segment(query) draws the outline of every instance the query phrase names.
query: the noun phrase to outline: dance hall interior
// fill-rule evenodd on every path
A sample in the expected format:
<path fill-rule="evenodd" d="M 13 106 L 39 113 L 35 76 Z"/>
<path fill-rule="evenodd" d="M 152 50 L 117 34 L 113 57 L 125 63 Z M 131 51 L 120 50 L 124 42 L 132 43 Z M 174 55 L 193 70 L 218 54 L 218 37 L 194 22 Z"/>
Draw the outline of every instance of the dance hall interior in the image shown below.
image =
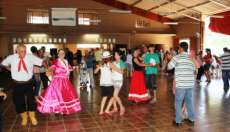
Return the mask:
<path fill-rule="evenodd" d="M 0 0 L 0 132 L 230 132 L 230 95 L 229 90 L 230 68 L 230 0 Z"/>

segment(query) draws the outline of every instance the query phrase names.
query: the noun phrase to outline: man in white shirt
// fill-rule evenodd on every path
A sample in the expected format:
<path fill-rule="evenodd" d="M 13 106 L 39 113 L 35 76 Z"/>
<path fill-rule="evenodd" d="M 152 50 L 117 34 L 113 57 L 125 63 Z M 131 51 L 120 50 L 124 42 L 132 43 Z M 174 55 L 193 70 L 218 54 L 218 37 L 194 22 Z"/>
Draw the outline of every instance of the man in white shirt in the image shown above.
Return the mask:
<path fill-rule="evenodd" d="M 21 115 L 22 120 L 21 125 L 26 127 L 28 119 L 28 115 L 33 125 L 37 125 L 37 121 L 35 115 L 36 106 L 32 80 L 33 70 L 34 65 L 41 66 L 43 61 L 37 57 L 31 54 L 26 54 L 26 47 L 23 45 L 18 45 L 17 48 L 17 53 L 11 55 L 2 61 L 2 65 L 6 67 L 7 69 L 11 71 L 11 76 L 13 80 L 14 84 L 13 93 L 13 100 L 16 110 L 17 113 Z"/>

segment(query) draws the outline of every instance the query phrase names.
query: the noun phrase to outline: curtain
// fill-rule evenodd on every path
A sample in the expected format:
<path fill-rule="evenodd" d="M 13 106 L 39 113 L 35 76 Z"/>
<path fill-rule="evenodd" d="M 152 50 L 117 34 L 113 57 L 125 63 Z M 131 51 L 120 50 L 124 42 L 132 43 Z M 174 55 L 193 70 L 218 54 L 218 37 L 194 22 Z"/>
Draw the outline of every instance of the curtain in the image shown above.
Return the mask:
<path fill-rule="evenodd" d="M 211 17 L 210 20 L 209 29 L 214 32 L 223 34 L 228 35 L 230 35 L 230 24 L 229 26 L 230 22 L 230 11 L 222 13 L 220 13 L 215 15 L 219 15 L 223 16 L 222 15 L 226 17 L 222 18 L 215 18 Z"/>

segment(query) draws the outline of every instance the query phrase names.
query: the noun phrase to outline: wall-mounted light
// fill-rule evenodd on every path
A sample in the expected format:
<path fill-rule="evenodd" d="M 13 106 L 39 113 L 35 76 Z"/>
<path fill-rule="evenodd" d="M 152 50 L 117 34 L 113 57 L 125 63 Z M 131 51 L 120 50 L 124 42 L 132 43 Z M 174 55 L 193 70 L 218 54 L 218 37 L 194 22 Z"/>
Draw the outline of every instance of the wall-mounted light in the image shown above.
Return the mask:
<path fill-rule="evenodd" d="M 111 13 L 116 13 L 127 14 L 131 14 L 133 12 L 130 10 L 122 10 L 116 9 L 112 9 L 108 11 Z"/>
<path fill-rule="evenodd" d="M 47 37 L 47 34 L 30 34 L 30 37 Z"/>
<path fill-rule="evenodd" d="M 84 38 L 89 39 L 96 39 L 100 37 L 100 35 L 98 34 L 86 34 L 85 33 Z"/>
<path fill-rule="evenodd" d="M 212 18 L 216 18 L 223 19 L 225 17 L 222 15 L 213 15 L 209 16 Z"/>
<path fill-rule="evenodd" d="M 0 17 L 0 20 L 4 20 L 8 18 L 7 17 Z"/>
<path fill-rule="evenodd" d="M 176 22 L 165 22 L 162 24 L 169 25 L 178 25 L 180 23 Z"/>
<path fill-rule="evenodd" d="M 100 48 L 102 46 L 99 44 L 77 44 L 77 48 L 83 49 L 96 48 Z"/>

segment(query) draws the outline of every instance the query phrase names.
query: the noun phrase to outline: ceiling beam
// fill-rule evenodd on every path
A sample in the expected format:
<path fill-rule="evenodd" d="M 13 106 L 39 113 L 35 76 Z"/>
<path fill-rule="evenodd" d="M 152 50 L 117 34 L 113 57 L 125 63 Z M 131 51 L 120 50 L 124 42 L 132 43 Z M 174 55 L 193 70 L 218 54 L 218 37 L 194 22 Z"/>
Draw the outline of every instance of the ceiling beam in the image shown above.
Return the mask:
<path fill-rule="evenodd" d="M 174 14 L 178 14 L 192 19 L 199 21 L 201 21 L 201 14 L 199 14 L 199 17 L 197 17 L 190 15 L 180 12 L 179 12 L 175 10 L 172 11 L 176 13 Z M 163 8 L 168 9 L 170 8 L 164 7 L 160 7 Z"/>
<path fill-rule="evenodd" d="M 139 0 L 131 4 L 131 6 L 134 6 L 143 1 L 144 0 Z"/>
<path fill-rule="evenodd" d="M 175 3 L 176 0 L 168 0 L 168 1 L 161 4 L 157 6 L 155 6 L 151 8 L 148 10 L 146 11 L 151 11 L 155 9 L 161 8 L 170 9 L 166 7 L 163 6 L 165 5 L 173 3 Z M 174 14 L 179 14 L 186 17 L 199 21 L 201 21 L 201 18 L 199 18 L 183 13 L 182 14 L 180 10 L 179 12 L 177 11 L 172 11 L 176 13 Z M 200 12 L 199 15 L 200 17 Z M 170 15 L 165 15 L 168 16 Z"/>
<path fill-rule="evenodd" d="M 198 14 L 202 14 L 202 12 L 192 9 L 199 6 L 202 6 L 206 4 L 211 3 L 210 1 L 205 1 L 207 2 L 203 2 L 192 6 L 187 7 L 178 3 L 174 2 L 174 4 L 176 4 L 180 6 L 184 6 L 185 8 L 178 10 L 176 11 L 178 12 L 182 12 L 188 10 L 192 10 L 190 11 L 194 12 Z M 174 15 L 172 14 L 168 14 L 170 15 L 165 15 L 167 16 Z"/>
<path fill-rule="evenodd" d="M 169 22 L 173 21 L 172 19 L 156 14 L 152 12 L 150 12 L 146 10 L 141 9 L 127 4 L 114 0 L 93 0 L 93 1 L 106 5 L 119 9 L 124 10 L 131 10 L 132 13 L 146 18 L 156 21 L 163 23 L 165 22 Z"/>
<path fill-rule="evenodd" d="M 201 20 L 201 17 L 199 18 L 187 14 L 184 14 L 184 13 L 177 13 L 182 15 L 186 17 L 187 17 L 198 21 L 203 21 Z M 200 15 L 200 16 L 202 16 Z"/>
<path fill-rule="evenodd" d="M 226 9 L 228 8 L 223 8 L 225 9 L 222 9 L 215 11 L 204 14 L 202 14 L 208 16 L 213 15 L 224 12 L 230 11 L 230 8 Z"/>
<path fill-rule="evenodd" d="M 170 0 L 172 1 L 168 1 L 161 4 L 153 7 L 149 9 L 147 10 L 149 11 L 153 11 L 151 10 L 157 9 L 163 6 L 171 3 L 177 1 L 175 0 Z"/>
<path fill-rule="evenodd" d="M 188 7 L 179 3 L 175 2 L 174 3 L 174 4 L 184 7 L 183 9 L 178 10 L 178 12 L 187 11 L 185 10 L 190 10 L 199 14 L 201 14 L 201 12 L 194 9 L 193 8 L 204 5 L 210 3 L 210 1 L 205 1 L 207 2 L 203 2 L 192 6 L 188 6 Z"/>
<path fill-rule="evenodd" d="M 223 7 L 229 9 L 230 7 L 230 6 L 224 4 L 215 0 L 208 0 L 211 2 L 215 4 Z"/>

